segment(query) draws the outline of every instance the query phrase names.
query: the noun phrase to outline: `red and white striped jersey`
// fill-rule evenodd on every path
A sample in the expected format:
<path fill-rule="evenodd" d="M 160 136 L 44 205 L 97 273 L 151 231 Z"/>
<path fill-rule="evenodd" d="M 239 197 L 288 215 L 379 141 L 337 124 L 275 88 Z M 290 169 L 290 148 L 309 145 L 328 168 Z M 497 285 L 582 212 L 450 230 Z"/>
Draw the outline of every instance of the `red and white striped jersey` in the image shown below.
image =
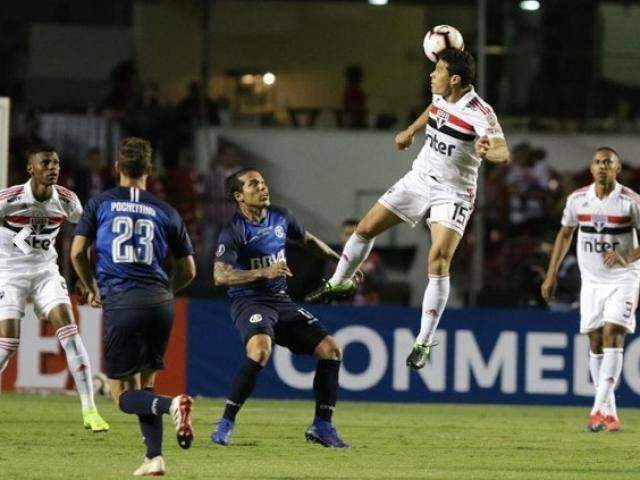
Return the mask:
<path fill-rule="evenodd" d="M 474 144 L 477 137 L 485 135 L 491 138 L 504 138 L 499 122 L 491 107 L 472 88 L 455 103 L 449 103 L 441 95 L 433 95 L 426 132 L 425 144 L 414 163 L 412 168 L 421 170 L 446 185 L 469 192 L 475 192 L 479 167 L 482 159 L 475 153 Z"/>
<path fill-rule="evenodd" d="M 27 183 L 0 190 L 0 216 L 2 223 L 0 227 L 0 272 L 14 271 L 19 270 L 23 273 L 32 273 L 56 265 L 57 253 L 54 245 L 62 223 L 66 220 L 76 224 L 82 215 L 82 206 L 76 194 L 62 186 L 54 185 L 52 196 L 48 200 L 41 202 L 34 198 L 30 180 Z"/>
<path fill-rule="evenodd" d="M 640 196 L 630 189 L 616 182 L 614 189 L 606 198 L 600 199 L 596 196 L 595 184 L 578 189 L 568 196 L 562 219 L 562 226 L 579 227 L 576 247 L 579 266 L 583 280 L 593 283 L 618 284 L 638 284 L 640 280 L 640 261 L 624 266 L 616 266 L 608 268 L 604 265 L 603 256 L 606 251 L 613 250 L 623 254 L 639 246 L 636 229 L 640 228 Z"/>

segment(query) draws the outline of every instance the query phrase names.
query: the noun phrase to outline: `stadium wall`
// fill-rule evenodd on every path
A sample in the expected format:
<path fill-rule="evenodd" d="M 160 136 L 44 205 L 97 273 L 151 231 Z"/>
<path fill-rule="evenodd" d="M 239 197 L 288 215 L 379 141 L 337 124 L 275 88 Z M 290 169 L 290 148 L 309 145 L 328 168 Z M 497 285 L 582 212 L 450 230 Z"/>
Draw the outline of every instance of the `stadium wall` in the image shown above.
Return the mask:
<path fill-rule="evenodd" d="M 340 222 L 347 217 L 361 217 L 382 193 L 409 170 L 412 162 L 424 143 L 423 136 L 417 136 L 411 149 L 406 152 L 396 151 L 393 132 L 289 129 L 201 129 L 196 136 L 196 154 L 201 171 L 206 170 L 219 138 L 234 142 L 246 151 L 246 162 L 263 170 L 271 187 L 274 200 L 291 208 L 308 229 L 321 235 L 324 240 L 339 243 Z M 577 135 L 506 132 L 511 147 L 523 141 L 547 150 L 547 163 L 556 170 L 574 172 L 586 169 L 596 147 L 606 145 L 616 147 L 625 162 L 640 166 L 640 144 L 634 135 L 607 135 L 583 134 Z M 415 245 L 424 242 L 424 231 L 419 228 L 412 229 L 405 224 L 379 238 L 378 244 Z"/>
<path fill-rule="evenodd" d="M 555 313 L 539 310 L 450 310 L 446 312 L 436 337 L 440 343 L 434 350 L 429 364 L 419 372 L 409 371 L 405 365 L 405 358 L 412 344 L 420 310 L 404 307 L 306 306 L 328 327 L 344 350 L 340 397 L 344 400 L 405 402 L 437 402 L 584 405 L 592 402 L 593 388 L 589 380 L 587 338 L 577 334 L 578 313 Z M 186 389 L 190 394 L 220 397 L 227 394 L 233 376 L 243 354 L 241 342 L 229 316 L 227 302 L 179 299 L 177 303 L 174 331 L 167 356 L 168 368 L 159 378 L 158 391 L 172 395 Z M 39 390 L 56 390 L 73 388 L 53 332 L 40 327 L 32 313 L 22 323 L 22 340 L 17 360 L 13 360 L 2 378 L 2 389 Z M 294 357 L 286 350 L 276 347 L 272 360 L 262 373 L 254 396 L 265 398 L 313 398 L 312 386 L 314 363 L 312 358 Z M 626 347 L 622 379 L 617 391 L 618 404 L 640 407 L 640 341 L 632 337 Z M 94 365 L 100 365 L 101 311 L 82 307 L 77 310 L 81 330 Z"/>

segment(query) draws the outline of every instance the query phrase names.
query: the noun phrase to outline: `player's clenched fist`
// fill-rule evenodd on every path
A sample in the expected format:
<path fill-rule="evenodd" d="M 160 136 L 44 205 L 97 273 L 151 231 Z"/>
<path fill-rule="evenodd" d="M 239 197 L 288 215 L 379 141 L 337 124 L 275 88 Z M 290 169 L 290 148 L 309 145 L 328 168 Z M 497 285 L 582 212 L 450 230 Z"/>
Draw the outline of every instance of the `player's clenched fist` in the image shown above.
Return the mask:
<path fill-rule="evenodd" d="M 404 150 L 410 147 L 412 143 L 414 134 L 413 129 L 407 128 L 396 135 L 395 140 L 396 145 L 400 150 Z"/>
<path fill-rule="evenodd" d="M 284 276 L 289 277 L 293 276 L 293 275 L 286 263 L 286 262 L 282 261 L 272 263 L 269 267 L 264 269 L 265 277 L 268 279 L 272 279 Z"/>
<path fill-rule="evenodd" d="M 486 136 L 480 136 L 475 143 L 475 151 L 477 155 L 483 158 L 487 153 L 490 147 L 490 141 L 488 137 Z"/>
<path fill-rule="evenodd" d="M 541 287 L 541 294 L 544 300 L 548 302 L 554 298 L 557 285 L 557 280 L 555 276 L 551 277 L 546 277 Z"/>
<path fill-rule="evenodd" d="M 616 265 L 625 266 L 629 263 L 624 256 L 619 253 L 615 251 L 608 251 L 603 254 L 603 260 L 606 267 L 612 267 Z"/>

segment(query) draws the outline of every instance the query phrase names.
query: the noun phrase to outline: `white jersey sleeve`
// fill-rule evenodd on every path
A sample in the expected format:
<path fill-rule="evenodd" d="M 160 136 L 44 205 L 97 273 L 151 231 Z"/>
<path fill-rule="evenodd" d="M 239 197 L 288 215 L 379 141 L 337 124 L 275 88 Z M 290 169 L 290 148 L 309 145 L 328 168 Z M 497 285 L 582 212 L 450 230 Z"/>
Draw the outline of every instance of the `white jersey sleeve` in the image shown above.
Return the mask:
<path fill-rule="evenodd" d="M 565 207 L 562 216 L 561 225 L 565 227 L 578 227 L 578 220 L 576 210 L 574 204 L 573 198 L 570 194 L 567 198 Z"/>
<path fill-rule="evenodd" d="M 56 186 L 62 205 L 67 216 L 66 220 L 74 224 L 78 222 L 82 216 L 83 210 L 82 204 L 76 194 L 72 191 L 60 186 Z"/>
<path fill-rule="evenodd" d="M 474 130 L 478 136 L 486 136 L 490 138 L 505 138 L 497 117 L 490 105 L 484 104 L 480 115 L 477 116 L 476 120 L 473 124 Z"/>

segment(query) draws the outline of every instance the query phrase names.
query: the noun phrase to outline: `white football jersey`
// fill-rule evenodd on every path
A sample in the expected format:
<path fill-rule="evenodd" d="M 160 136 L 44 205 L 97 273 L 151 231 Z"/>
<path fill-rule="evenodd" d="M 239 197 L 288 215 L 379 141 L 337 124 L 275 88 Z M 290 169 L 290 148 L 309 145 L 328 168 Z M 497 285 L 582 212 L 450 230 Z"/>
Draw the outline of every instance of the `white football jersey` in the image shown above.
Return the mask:
<path fill-rule="evenodd" d="M 636 229 L 640 228 L 640 196 L 630 189 L 617 182 L 612 192 L 602 200 L 596 196 L 595 184 L 576 190 L 568 196 L 562 219 L 562 226 L 579 227 L 576 247 L 579 266 L 583 280 L 593 283 L 620 284 L 637 284 L 640 280 L 640 262 L 636 261 L 626 266 L 616 266 L 609 268 L 604 265 L 603 258 L 604 252 L 611 250 L 624 254 L 638 246 L 638 241 Z"/>
<path fill-rule="evenodd" d="M 52 196 L 48 200 L 41 202 L 35 199 L 32 192 L 31 181 L 27 183 L 0 190 L 0 215 L 2 222 L 0 229 L 0 272 L 14 271 L 18 270 L 22 273 L 30 273 L 56 266 L 57 253 L 55 247 L 55 241 L 63 222 L 67 220 L 76 224 L 82 215 L 82 206 L 76 194 L 62 186 L 54 185 Z"/>
<path fill-rule="evenodd" d="M 425 144 L 413 164 L 413 168 L 424 171 L 441 183 L 466 192 L 472 197 L 475 193 L 479 167 L 482 159 L 475 153 L 474 145 L 477 137 L 486 135 L 490 138 L 504 138 L 499 122 L 491 107 L 472 88 L 455 103 L 449 103 L 441 95 L 433 95 L 426 132 Z"/>

